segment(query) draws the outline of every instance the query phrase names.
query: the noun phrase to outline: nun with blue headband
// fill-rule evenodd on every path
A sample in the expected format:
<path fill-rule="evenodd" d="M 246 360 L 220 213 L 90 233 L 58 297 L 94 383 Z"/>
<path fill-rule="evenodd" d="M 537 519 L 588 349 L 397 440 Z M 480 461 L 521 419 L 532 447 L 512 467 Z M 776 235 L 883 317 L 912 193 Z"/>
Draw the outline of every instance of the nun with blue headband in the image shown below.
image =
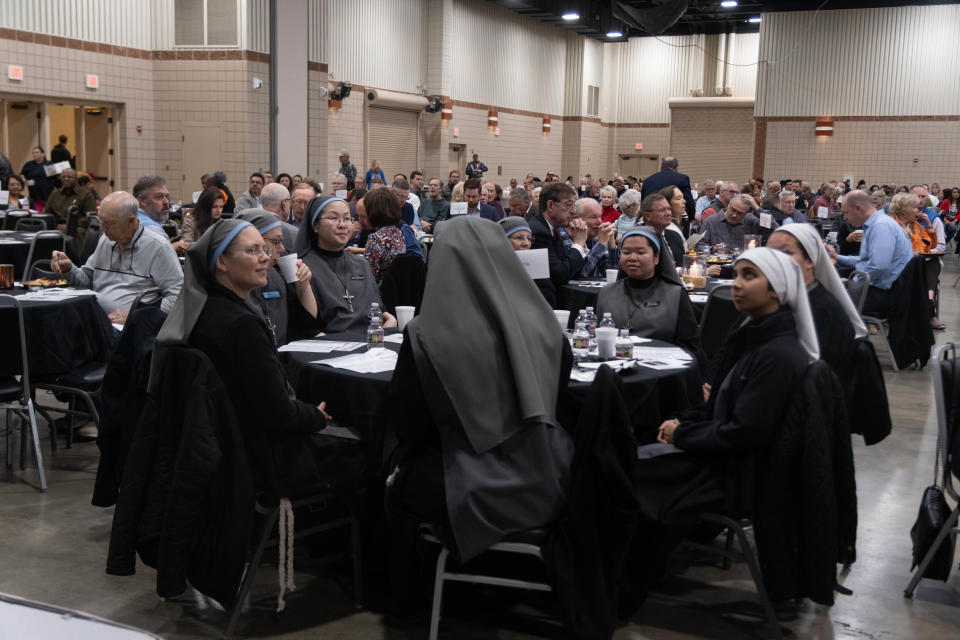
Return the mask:
<path fill-rule="evenodd" d="M 277 267 L 277 260 L 288 251 L 283 241 L 282 223 L 275 214 L 261 209 L 249 209 L 235 217 L 254 225 L 262 236 L 265 249 L 269 254 L 266 286 L 254 290 L 246 299 L 248 305 L 263 318 L 270 329 L 277 347 L 287 344 L 290 333 L 300 333 L 296 328 L 303 328 L 306 335 L 315 334 L 312 329 L 316 322 L 317 312 L 317 303 L 311 284 L 312 273 L 302 260 L 296 260 L 296 282 L 288 285 Z"/>
<path fill-rule="evenodd" d="M 380 292 L 369 264 L 362 256 L 351 254 L 344 249 L 353 234 L 353 221 L 348 205 L 343 199 L 330 196 L 317 196 L 308 204 L 294 249 L 312 273 L 311 284 L 316 298 L 318 310 L 316 328 L 328 333 L 365 330 L 369 321 L 369 312 L 373 302 L 383 308 Z M 396 326 L 396 320 L 390 313 L 382 313 L 385 328 Z"/>
<path fill-rule="evenodd" d="M 662 340 L 679 346 L 692 353 L 696 353 L 698 328 L 693 308 L 682 282 L 671 260 L 662 259 L 670 250 L 661 244 L 663 238 L 652 227 L 636 226 L 629 229 L 622 237 L 620 251 L 620 267 L 626 277 L 604 287 L 598 295 L 597 314 L 610 313 L 617 327 L 629 330 L 632 335 Z"/>
<path fill-rule="evenodd" d="M 271 330 L 246 301 L 253 291 L 266 286 L 270 260 L 261 233 L 248 221 L 236 219 L 223 219 L 214 224 L 187 251 L 182 291 L 156 339 L 151 381 L 152 388 L 168 346 L 189 345 L 205 353 L 213 364 L 227 391 L 244 437 L 257 489 L 274 491 L 279 495 L 293 495 L 318 482 L 325 470 L 319 446 L 312 446 L 317 433 L 326 426 L 325 402 L 316 406 L 297 400 L 292 393 L 275 347 Z"/>

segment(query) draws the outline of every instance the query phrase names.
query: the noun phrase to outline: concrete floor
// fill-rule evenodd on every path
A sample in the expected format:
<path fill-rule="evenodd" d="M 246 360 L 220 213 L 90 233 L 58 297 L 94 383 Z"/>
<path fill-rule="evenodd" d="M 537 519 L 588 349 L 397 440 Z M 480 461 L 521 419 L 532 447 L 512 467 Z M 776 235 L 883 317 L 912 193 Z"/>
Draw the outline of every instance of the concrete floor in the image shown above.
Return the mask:
<path fill-rule="evenodd" d="M 805 602 L 780 620 L 786 637 L 884 640 L 906 638 L 960 638 L 960 577 L 956 568 L 948 584 L 924 581 L 911 601 L 901 595 L 909 577 L 911 546 L 909 535 L 923 489 L 931 483 L 936 437 L 936 421 L 930 370 L 894 373 L 887 368 L 886 381 L 895 425 L 893 434 L 880 444 L 867 449 L 859 438 L 854 439 L 859 506 L 858 561 L 841 581 L 855 593 L 851 596 L 839 595 L 832 609 Z M 141 565 L 135 577 L 108 577 L 104 571 L 112 512 L 89 505 L 98 456 L 94 443 L 78 444 L 51 457 L 46 439 L 44 443 L 50 490 L 45 496 L 22 482 L 0 483 L 0 592 L 88 612 L 176 639 L 215 637 L 221 618 L 216 612 L 198 610 L 186 597 L 176 602 L 160 602 L 154 592 L 154 571 Z M 752 583 L 742 564 L 726 572 L 701 562 L 669 580 L 615 636 L 620 639 L 720 638 L 726 640 L 772 637 L 771 629 L 755 618 L 735 614 L 755 601 Z M 325 638 L 425 638 L 423 628 L 402 632 L 389 630 L 375 613 L 353 610 L 349 597 L 330 579 L 297 572 L 298 591 L 287 596 L 287 612 L 277 621 L 266 608 L 255 608 L 240 621 L 240 637 Z M 504 599 L 490 606 L 474 591 L 464 606 L 453 604 L 442 630 L 445 638 L 529 638 L 543 632 L 543 626 L 505 612 Z M 941 318 L 949 330 L 936 336 L 938 343 L 960 339 L 960 295 L 951 286 L 960 269 L 952 255 L 944 268 Z M 268 598 L 276 593 L 276 568 L 262 567 L 254 598 Z M 33 483 L 36 470 L 17 473 Z"/>

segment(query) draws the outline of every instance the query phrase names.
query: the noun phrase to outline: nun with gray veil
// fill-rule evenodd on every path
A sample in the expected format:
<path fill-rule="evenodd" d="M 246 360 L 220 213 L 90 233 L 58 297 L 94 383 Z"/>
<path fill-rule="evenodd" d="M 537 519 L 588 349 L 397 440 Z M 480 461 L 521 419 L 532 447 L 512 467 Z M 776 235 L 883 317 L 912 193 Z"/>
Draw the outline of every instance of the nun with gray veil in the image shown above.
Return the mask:
<path fill-rule="evenodd" d="M 326 463 L 329 451 L 315 435 L 326 426 L 325 402 L 316 407 L 294 397 L 277 354 L 272 333 L 261 314 L 256 313 L 245 301 L 253 291 L 266 285 L 269 260 L 261 233 L 249 222 L 237 219 L 223 219 L 214 224 L 187 251 L 183 289 L 159 334 L 154 352 L 152 374 L 162 370 L 161 361 L 169 346 L 189 346 L 200 350 L 210 359 L 227 391 L 243 435 L 256 489 L 269 491 L 278 496 L 295 496 L 325 484 L 333 468 Z"/>
<path fill-rule="evenodd" d="M 568 379 L 572 360 L 569 345 L 554 315 L 523 267 L 498 224 L 462 215 L 441 225 L 432 252 L 420 314 L 406 325 L 396 368 L 384 405 L 392 407 L 387 428 L 396 434 L 397 444 L 389 460 L 386 501 L 391 542 L 390 567 L 393 604 L 417 608 L 410 600 L 417 590 L 408 585 L 418 568 L 415 558 L 417 524 L 433 523 L 437 535 L 460 561 L 467 561 L 510 534 L 542 527 L 554 521 L 564 508 L 574 444 L 557 420 L 557 400 Z"/>

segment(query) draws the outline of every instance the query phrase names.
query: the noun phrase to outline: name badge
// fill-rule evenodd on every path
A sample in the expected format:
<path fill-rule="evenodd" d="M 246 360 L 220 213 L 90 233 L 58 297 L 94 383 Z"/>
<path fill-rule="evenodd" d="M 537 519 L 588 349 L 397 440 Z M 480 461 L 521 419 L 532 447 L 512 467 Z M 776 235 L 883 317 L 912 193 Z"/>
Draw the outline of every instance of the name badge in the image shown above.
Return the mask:
<path fill-rule="evenodd" d="M 350 276 L 350 280 L 364 280 L 366 276 L 358 274 L 353 274 L 351 275 Z"/>
<path fill-rule="evenodd" d="M 278 291 L 264 291 L 261 296 L 265 299 L 278 299 L 281 297 L 281 293 Z"/>
<path fill-rule="evenodd" d="M 647 301 L 642 304 L 642 307 L 648 308 L 652 308 L 659 307 L 661 303 L 658 299 L 657 301 Z"/>

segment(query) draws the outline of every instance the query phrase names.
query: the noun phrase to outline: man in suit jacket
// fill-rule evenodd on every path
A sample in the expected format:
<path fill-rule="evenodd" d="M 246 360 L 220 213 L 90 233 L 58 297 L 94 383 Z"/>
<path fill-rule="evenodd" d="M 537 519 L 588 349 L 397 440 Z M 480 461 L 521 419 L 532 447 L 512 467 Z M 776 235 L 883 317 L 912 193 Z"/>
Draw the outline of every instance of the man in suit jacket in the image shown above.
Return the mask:
<path fill-rule="evenodd" d="M 497 210 L 491 206 L 480 202 L 480 193 L 482 186 L 480 180 L 475 178 L 470 178 L 464 185 L 464 200 L 468 206 L 467 215 L 479 216 L 497 223 L 498 217 Z"/>
<path fill-rule="evenodd" d="M 667 186 L 674 186 L 679 187 L 685 200 L 687 222 L 694 220 L 696 207 L 691 191 L 689 176 L 678 172 L 678 161 L 675 157 L 667 156 L 662 161 L 660 171 L 646 178 L 642 184 L 641 197 L 645 198 L 649 195 L 657 192 Z"/>
<path fill-rule="evenodd" d="M 557 304 L 557 288 L 564 285 L 582 271 L 586 257 L 587 226 L 582 219 L 574 219 L 574 209 L 577 196 L 573 188 L 563 182 L 554 182 L 544 185 L 540 195 L 540 213 L 530 221 L 533 238 L 532 249 L 547 248 L 550 278 L 534 281 L 550 305 L 555 308 Z M 565 247 L 559 231 L 562 226 L 573 243 L 570 247 Z"/>
<path fill-rule="evenodd" d="M 529 193 L 524 187 L 516 187 L 510 190 L 508 200 L 510 216 L 520 216 L 529 222 L 533 218 L 539 214 L 539 210 L 535 204 L 533 204 Z"/>

